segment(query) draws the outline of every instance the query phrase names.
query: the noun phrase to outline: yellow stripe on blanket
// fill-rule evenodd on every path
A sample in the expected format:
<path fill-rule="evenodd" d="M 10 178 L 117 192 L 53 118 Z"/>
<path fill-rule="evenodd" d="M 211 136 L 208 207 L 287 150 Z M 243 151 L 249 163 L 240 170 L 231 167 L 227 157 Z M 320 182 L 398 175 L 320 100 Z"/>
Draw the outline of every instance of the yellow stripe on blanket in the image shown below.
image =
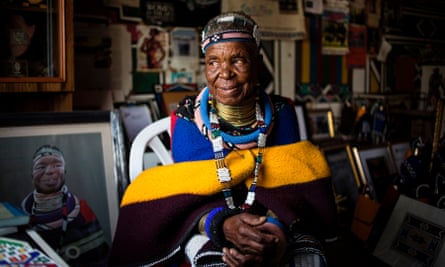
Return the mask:
<path fill-rule="evenodd" d="M 214 160 L 202 160 L 204 161 L 185 162 L 151 168 L 144 171 L 128 187 L 123 197 L 121 207 L 132 203 L 153 200 L 181 194 L 211 195 L 221 191 L 222 187 L 217 178 Z M 330 176 L 329 168 L 324 157 L 317 147 L 307 141 L 297 142 L 297 143 L 266 148 L 263 157 L 262 171 L 258 182 L 258 186 L 269 188 L 279 187 L 285 185 L 303 183 Z M 230 152 L 225 159 L 226 164 L 230 170 L 232 177 L 231 186 L 244 182 L 249 186 L 252 180 L 257 149 Z"/>

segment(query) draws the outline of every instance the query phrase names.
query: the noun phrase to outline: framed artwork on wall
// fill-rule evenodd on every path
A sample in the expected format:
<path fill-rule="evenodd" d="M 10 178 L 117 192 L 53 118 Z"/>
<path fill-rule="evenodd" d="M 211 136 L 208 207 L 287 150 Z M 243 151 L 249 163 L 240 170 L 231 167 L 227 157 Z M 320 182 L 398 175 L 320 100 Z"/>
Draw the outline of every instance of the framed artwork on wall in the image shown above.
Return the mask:
<path fill-rule="evenodd" d="M 111 244 L 117 220 L 120 196 L 126 186 L 126 177 L 122 139 L 117 119 L 111 112 L 91 112 L 42 113 L 4 115 L 0 116 L 1 127 L 0 132 L 0 171 L 2 175 L 0 182 L 0 195 L 2 201 L 8 201 L 18 206 L 27 195 L 35 189 L 32 181 L 33 155 L 42 145 L 49 145 L 56 146 L 62 152 L 65 165 L 64 181 L 69 191 L 76 195 L 79 200 L 85 200 L 96 215 L 104 231 L 106 240 Z"/>
<path fill-rule="evenodd" d="M 390 153 L 386 145 L 380 145 L 371 147 L 363 148 L 353 147 L 352 149 L 354 157 L 362 183 L 365 185 L 371 198 L 378 201 L 382 200 L 388 186 L 392 181 L 392 176 L 396 173 L 396 169 Z"/>

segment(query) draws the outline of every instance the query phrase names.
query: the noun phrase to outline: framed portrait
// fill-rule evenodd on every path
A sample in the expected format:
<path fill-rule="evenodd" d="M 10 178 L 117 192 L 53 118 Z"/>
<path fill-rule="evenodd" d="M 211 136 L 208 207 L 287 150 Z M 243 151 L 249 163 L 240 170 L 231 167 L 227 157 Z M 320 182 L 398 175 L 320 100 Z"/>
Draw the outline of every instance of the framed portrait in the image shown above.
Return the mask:
<path fill-rule="evenodd" d="M 37 4 L 32 1 L 1 1 L 0 8 L 0 82 L 15 82 L 19 76 L 21 82 L 64 82 L 66 79 L 66 40 L 65 26 L 67 22 L 65 18 L 66 10 L 66 1 L 58 0 L 53 1 L 37 1 Z"/>
<path fill-rule="evenodd" d="M 346 205 L 343 205 L 349 210 L 347 211 L 352 212 L 359 195 L 359 188 L 361 187 L 361 183 L 355 163 L 350 145 L 346 143 L 340 144 L 337 143 L 333 145 L 321 146 L 321 150 L 322 150 L 328 163 L 331 173 L 331 177 L 335 196 L 346 197 Z"/>
<path fill-rule="evenodd" d="M 445 248 L 444 243 L 445 237 L 443 234 L 445 231 L 445 210 L 441 209 L 435 207 L 408 197 L 400 195 L 395 207 L 375 249 L 372 254 L 390 266 L 399 267 L 430 266 L 445 266 Z"/>
<path fill-rule="evenodd" d="M 407 154 L 410 150 L 411 148 L 410 143 L 408 141 L 404 142 L 388 143 L 388 149 L 390 153 L 393 160 L 396 170 L 400 175 L 400 168 L 402 163 L 406 158 Z"/>
<path fill-rule="evenodd" d="M 335 136 L 334 122 L 333 113 L 331 109 L 314 109 L 312 110 L 308 110 L 308 117 L 309 123 L 308 121 L 310 136 L 312 140 L 320 140 L 334 138 Z"/>
<path fill-rule="evenodd" d="M 445 65 L 422 65 L 421 68 L 421 94 L 426 96 L 426 109 L 430 111 L 434 110 L 440 99 L 445 99 Z"/>
<path fill-rule="evenodd" d="M 107 241 L 111 244 L 117 221 L 120 197 L 127 184 L 125 182 L 128 178 L 125 166 L 123 140 L 118 118 L 114 113 L 103 111 L 96 112 L 81 112 L 41 113 L 0 115 L 0 171 L 1 175 L 0 184 L 0 196 L 2 201 L 7 201 L 19 206 L 24 198 L 35 189 L 32 182 L 33 154 L 43 145 L 54 145 L 62 151 L 65 164 L 65 184 L 70 192 L 77 196 L 79 200 L 85 200 L 96 215 L 104 231 Z"/>
<path fill-rule="evenodd" d="M 381 145 L 364 148 L 354 147 L 352 149 L 353 154 L 362 183 L 368 190 L 370 197 L 374 200 L 378 201 L 382 200 L 388 186 L 392 181 L 392 176 L 397 172 L 393 160 L 389 151 L 388 150 L 387 145 Z"/>

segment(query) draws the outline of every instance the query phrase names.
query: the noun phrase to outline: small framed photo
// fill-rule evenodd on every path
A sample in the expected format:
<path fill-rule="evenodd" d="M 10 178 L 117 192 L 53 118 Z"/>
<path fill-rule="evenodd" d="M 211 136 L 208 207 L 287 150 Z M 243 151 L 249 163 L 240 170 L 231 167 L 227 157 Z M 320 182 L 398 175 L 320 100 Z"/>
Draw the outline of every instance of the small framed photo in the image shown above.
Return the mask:
<path fill-rule="evenodd" d="M 32 178 L 34 163 L 34 153 L 44 146 L 50 146 L 53 151 L 61 151 L 60 155 L 64 162 L 64 168 L 63 179 L 68 190 L 80 200 L 85 200 L 98 218 L 104 232 L 106 240 L 111 244 L 116 225 L 121 194 L 126 186 L 127 176 L 125 171 L 123 138 L 118 117 L 113 112 L 105 111 L 57 112 L 22 114 L 0 115 L 0 169 L 0 192 L 1 200 L 20 206 L 26 196 L 35 190 Z M 57 149 L 53 149 L 54 145 Z"/>
<path fill-rule="evenodd" d="M 359 188 L 361 187 L 361 183 L 352 152 L 351 146 L 346 143 L 343 144 L 338 144 L 325 146 L 321 146 L 321 150 L 322 150 L 328 163 L 330 170 L 334 193 L 337 198 L 344 198 L 346 210 L 352 213 L 359 194 Z"/>
<path fill-rule="evenodd" d="M 392 176 L 397 172 L 391 155 L 386 145 L 381 145 L 364 148 L 354 147 L 352 149 L 359 174 L 363 185 L 366 187 L 371 198 L 377 201 L 381 201 L 382 200 L 387 188 L 392 182 Z"/>
<path fill-rule="evenodd" d="M 410 150 L 411 149 L 410 144 L 408 141 L 404 142 L 388 143 L 388 150 L 390 151 L 397 173 L 401 174 L 400 173 L 400 168 L 402 163 L 406 158 L 407 154 Z"/>
<path fill-rule="evenodd" d="M 316 109 L 312 110 L 308 110 L 309 129 L 311 140 L 315 141 L 334 138 L 335 136 L 334 122 L 333 113 L 331 109 Z"/>
<path fill-rule="evenodd" d="M 372 254 L 390 266 L 399 267 L 430 266 L 445 266 L 445 234 L 445 210 L 441 209 L 435 207 L 408 197 L 401 195 L 400 196 L 373 253 Z"/>

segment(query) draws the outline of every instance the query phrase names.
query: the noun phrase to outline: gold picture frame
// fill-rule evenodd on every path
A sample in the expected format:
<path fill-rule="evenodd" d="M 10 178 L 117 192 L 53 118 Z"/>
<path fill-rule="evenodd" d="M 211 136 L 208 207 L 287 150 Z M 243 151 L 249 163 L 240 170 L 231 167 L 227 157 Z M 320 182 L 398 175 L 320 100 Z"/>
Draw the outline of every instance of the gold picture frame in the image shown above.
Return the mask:
<path fill-rule="evenodd" d="M 309 133 L 311 140 L 316 141 L 330 139 L 334 138 L 335 136 L 334 120 L 333 113 L 331 109 L 314 109 L 312 110 L 308 110 L 308 117 Z"/>
<path fill-rule="evenodd" d="M 445 114 L 444 116 L 445 110 L 445 100 L 443 99 L 439 99 L 436 106 L 435 122 L 432 148 L 432 152 L 433 156 L 437 152 L 440 140 L 444 137 L 445 137 Z"/>
<path fill-rule="evenodd" d="M 368 189 L 367 192 L 372 200 L 381 201 L 386 191 L 386 187 L 392 182 L 390 178 L 397 172 L 392 156 L 386 144 L 380 145 L 366 147 L 353 147 L 352 150 L 357 167 L 359 173 L 363 184 Z"/>

